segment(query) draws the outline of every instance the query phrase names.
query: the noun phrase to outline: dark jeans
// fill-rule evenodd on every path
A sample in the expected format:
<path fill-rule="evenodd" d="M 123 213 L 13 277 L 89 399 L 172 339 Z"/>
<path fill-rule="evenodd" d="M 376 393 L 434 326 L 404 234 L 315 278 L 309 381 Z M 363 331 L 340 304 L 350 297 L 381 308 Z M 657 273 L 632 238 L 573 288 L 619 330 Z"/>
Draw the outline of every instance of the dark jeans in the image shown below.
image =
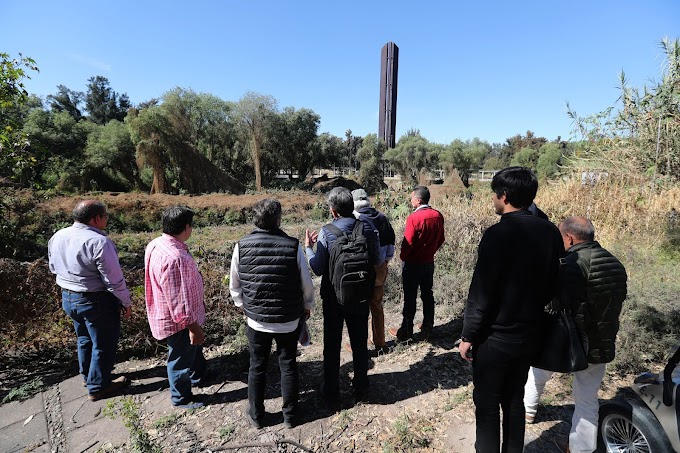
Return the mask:
<path fill-rule="evenodd" d="M 476 408 L 476 451 L 483 453 L 496 453 L 500 451 L 510 453 L 523 451 L 525 426 L 523 397 L 525 385 L 530 367 L 531 353 L 525 346 L 526 341 L 507 341 L 491 336 L 473 351 L 473 381 L 474 385 L 473 398 Z M 500 407 L 503 411 L 503 445 L 500 449 Z"/>
<path fill-rule="evenodd" d="M 108 386 L 111 381 L 111 375 L 115 362 L 115 356 L 120 333 L 120 302 L 114 295 L 108 292 L 78 293 L 62 290 L 62 306 L 67 315 L 72 319 L 77 339 L 77 348 L 80 374 L 85 378 L 89 394 L 97 392 Z"/>
<path fill-rule="evenodd" d="M 287 333 L 269 333 L 257 331 L 248 326 L 246 332 L 249 343 L 250 357 L 250 365 L 248 379 L 249 412 L 251 417 L 256 420 L 262 422 L 265 414 L 264 401 L 266 382 L 267 367 L 272 345 L 272 341 L 276 341 L 276 348 L 281 376 L 282 411 L 285 421 L 293 422 L 297 416 L 297 412 L 299 392 L 299 379 L 296 359 L 297 351 L 297 343 L 300 330 L 299 324 L 295 331 Z"/>
<path fill-rule="evenodd" d="M 338 304 L 335 300 L 329 301 L 323 299 L 324 335 L 324 391 L 327 397 L 332 398 L 339 396 L 339 379 L 340 357 L 343 323 L 346 323 L 351 345 L 353 358 L 354 376 L 352 383 L 355 392 L 365 392 L 368 387 L 368 353 L 367 346 L 369 305 L 364 303 L 351 306 Z"/>
<path fill-rule="evenodd" d="M 416 312 L 416 302 L 419 287 L 421 294 L 421 299 L 423 303 L 423 325 L 434 326 L 434 302 L 433 289 L 434 263 L 420 264 L 407 263 L 405 262 L 402 267 L 402 282 L 404 294 L 404 302 L 402 327 L 406 328 L 408 332 L 412 332 L 413 326 L 413 322 Z"/>
<path fill-rule="evenodd" d="M 192 385 L 198 385 L 203 377 L 206 369 L 206 363 L 202 349 L 202 345 L 191 345 L 190 341 L 189 330 L 186 328 L 166 338 L 168 347 L 167 370 L 172 404 L 176 406 L 190 403 L 192 400 Z"/>

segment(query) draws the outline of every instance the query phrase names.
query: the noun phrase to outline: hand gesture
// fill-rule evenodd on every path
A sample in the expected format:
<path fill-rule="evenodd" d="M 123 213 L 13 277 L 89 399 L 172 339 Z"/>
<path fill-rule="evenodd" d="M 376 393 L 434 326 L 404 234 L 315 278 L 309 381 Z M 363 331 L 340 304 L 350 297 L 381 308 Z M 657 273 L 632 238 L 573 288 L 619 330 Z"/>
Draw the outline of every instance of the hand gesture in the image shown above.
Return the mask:
<path fill-rule="evenodd" d="M 305 233 L 305 247 L 313 247 L 316 242 L 318 238 L 318 232 L 314 231 L 309 232 L 308 228 Z"/>

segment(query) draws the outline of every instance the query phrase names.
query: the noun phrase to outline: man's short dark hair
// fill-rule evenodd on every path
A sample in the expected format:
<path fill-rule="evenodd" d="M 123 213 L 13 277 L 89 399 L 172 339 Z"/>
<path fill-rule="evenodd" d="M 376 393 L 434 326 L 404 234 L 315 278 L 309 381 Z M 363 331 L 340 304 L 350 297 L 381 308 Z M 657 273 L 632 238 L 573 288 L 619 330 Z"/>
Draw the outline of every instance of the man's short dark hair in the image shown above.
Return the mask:
<path fill-rule="evenodd" d="M 413 192 L 414 196 L 422 202 L 422 204 L 428 204 L 430 199 L 430 193 L 428 188 L 424 186 L 418 186 L 413 189 Z"/>
<path fill-rule="evenodd" d="M 559 228 L 562 233 L 567 233 L 571 234 L 576 238 L 583 241 L 594 241 L 595 235 L 595 230 L 594 226 L 590 220 L 586 218 L 577 216 L 565 218 L 559 225 Z"/>
<path fill-rule="evenodd" d="M 538 181 L 534 173 L 527 167 L 512 166 L 503 169 L 494 175 L 491 184 L 491 188 L 498 198 L 505 194 L 507 202 L 514 207 L 520 209 L 525 209 L 529 207 L 533 201 L 536 195 L 538 187 Z"/>
<path fill-rule="evenodd" d="M 97 216 L 102 216 L 106 215 L 106 207 L 102 202 L 94 200 L 82 200 L 74 208 L 72 214 L 74 220 L 81 223 L 87 224 Z"/>
<path fill-rule="evenodd" d="M 336 211 L 341 217 L 353 217 L 354 203 L 351 192 L 346 187 L 335 187 L 328 193 L 327 200 L 329 207 Z"/>
<path fill-rule="evenodd" d="M 164 209 L 162 217 L 162 232 L 171 235 L 177 235 L 181 233 L 185 230 L 187 225 L 192 226 L 194 212 L 186 206 L 173 206 Z"/>
<path fill-rule="evenodd" d="M 282 210 L 280 202 L 273 199 L 263 199 L 255 204 L 253 207 L 253 222 L 255 226 L 263 230 L 274 230 L 278 228 L 279 224 L 279 219 L 281 218 Z"/>

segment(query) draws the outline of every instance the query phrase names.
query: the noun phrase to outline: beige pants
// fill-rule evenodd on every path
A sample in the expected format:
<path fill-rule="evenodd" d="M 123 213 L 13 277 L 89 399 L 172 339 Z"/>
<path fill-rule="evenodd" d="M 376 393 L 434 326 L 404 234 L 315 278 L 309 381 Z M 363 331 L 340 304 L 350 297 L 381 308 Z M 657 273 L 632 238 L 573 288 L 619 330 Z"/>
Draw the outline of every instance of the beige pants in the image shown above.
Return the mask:
<path fill-rule="evenodd" d="M 372 340 L 377 350 L 385 346 L 385 338 L 384 315 L 383 307 L 384 285 L 386 280 L 388 269 L 388 263 L 386 262 L 375 268 L 376 272 L 375 287 L 373 295 L 369 302 L 369 306 L 371 315 Z"/>

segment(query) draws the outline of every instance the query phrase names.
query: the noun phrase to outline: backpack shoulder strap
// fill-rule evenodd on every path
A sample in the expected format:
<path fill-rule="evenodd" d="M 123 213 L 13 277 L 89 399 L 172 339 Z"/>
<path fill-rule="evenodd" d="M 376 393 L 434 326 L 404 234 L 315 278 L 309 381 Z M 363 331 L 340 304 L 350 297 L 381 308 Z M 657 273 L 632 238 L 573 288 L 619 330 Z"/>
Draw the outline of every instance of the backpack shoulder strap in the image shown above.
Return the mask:
<path fill-rule="evenodd" d="M 363 234 L 364 228 L 363 221 L 357 219 L 355 222 L 353 229 L 352 234 L 356 237 Z"/>
<path fill-rule="evenodd" d="M 346 236 L 344 232 L 337 227 L 331 223 L 328 224 L 324 226 L 335 235 L 337 239 L 343 236 Z"/>

